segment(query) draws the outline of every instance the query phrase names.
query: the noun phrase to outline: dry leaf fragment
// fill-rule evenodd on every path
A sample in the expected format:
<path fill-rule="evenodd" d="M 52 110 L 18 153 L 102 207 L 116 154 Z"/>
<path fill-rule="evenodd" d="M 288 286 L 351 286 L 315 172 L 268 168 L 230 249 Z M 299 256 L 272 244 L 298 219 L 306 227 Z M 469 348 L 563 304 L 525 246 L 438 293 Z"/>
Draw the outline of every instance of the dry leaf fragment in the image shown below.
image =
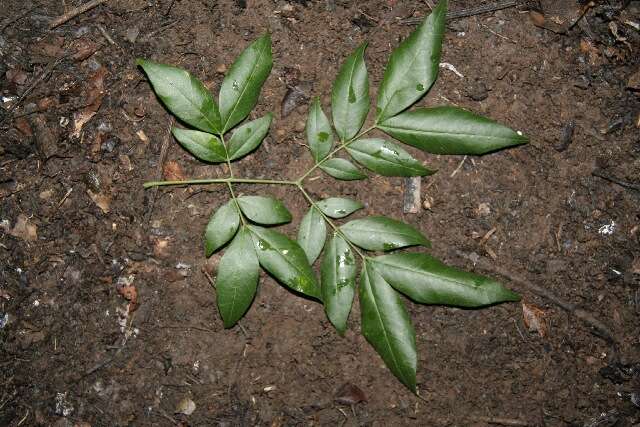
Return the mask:
<path fill-rule="evenodd" d="M 530 332 L 537 332 L 543 338 L 548 335 L 548 328 L 546 320 L 546 312 L 534 305 L 522 302 L 523 318 L 524 323 L 527 328 Z"/>
<path fill-rule="evenodd" d="M 37 241 L 37 225 L 30 223 L 28 218 L 24 214 L 20 214 L 17 219 L 16 223 L 9 233 L 11 235 L 17 238 L 27 241 Z"/>
<path fill-rule="evenodd" d="M 105 94 L 104 81 L 107 72 L 105 67 L 101 67 L 90 77 L 87 88 L 85 90 L 86 99 L 84 108 L 74 114 L 74 130 L 72 135 L 74 137 L 78 138 L 83 127 L 96 113 L 100 107 Z"/>
<path fill-rule="evenodd" d="M 361 389 L 355 385 L 351 383 L 344 383 L 336 393 L 335 401 L 340 404 L 349 405 L 354 405 L 360 402 L 363 402 L 367 400 L 365 393 Z"/>
<path fill-rule="evenodd" d="M 178 404 L 176 408 L 175 413 L 178 414 L 190 415 L 195 411 L 196 407 L 195 403 L 191 399 L 187 398 L 183 398 Z"/>
<path fill-rule="evenodd" d="M 88 189 L 87 188 L 87 193 L 92 200 L 102 211 L 102 212 L 106 214 L 110 212 L 111 197 L 106 195 L 103 193 L 95 193 Z"/>
<path fill-rule="evenodd" d="M 164 177 L 168 180 L 177 180 L 175 181 L 185 180 L 185 176 L 180 165 L 174 161 L 167 161 L 164 166 L 163 171 Z"/>
<path fill-rule="evenodd" d="M 128 276 L 123 276 L 119 277 L 116 283 L 116 289 L 118 293 L 126 300 L 130 303 L 128 311 L 130 313 L 136 310 L 138 305 L 138 295 L 136 287 L 133 283 L 135 278 L 132 274 Z"/>

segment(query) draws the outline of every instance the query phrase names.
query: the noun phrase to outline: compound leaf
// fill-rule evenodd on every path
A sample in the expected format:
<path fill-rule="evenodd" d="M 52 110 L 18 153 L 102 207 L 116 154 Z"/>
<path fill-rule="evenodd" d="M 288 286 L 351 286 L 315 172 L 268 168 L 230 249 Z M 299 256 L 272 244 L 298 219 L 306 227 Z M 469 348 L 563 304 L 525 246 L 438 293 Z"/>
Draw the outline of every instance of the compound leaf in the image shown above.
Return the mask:
<path fill-rule="evenodd" d="M 260 118 L 244 124 L 236 129 L 233 133 L 228 143 L 228 152 L 229 160 L 235 160 L 246 155 L 258 147 L 268 133 L 272 118 L 272 114 L 268 112 L 268 114 Z"/>
<path fill-rule="evenodd" d="M 209 133 L 194 130 L 175 128 L 175 126 L 172 130 L 173 135 L 186 150 L 197 158 L 204 161 L 213 163 L 226 162 L 226 157 L 225 148 L 221 141 L 215 136 Z"/>
<path fill-rule="evenodd" d="M 218 209 L 212 216 L 209 221 L 205 231 L 205 253 L 207 257 L 211 256 L 213 253 L 233 238 L 239 226 L 240 218 L 236 207 L 234 201 L 229 201 Z"/>
<path fill-rule="evenodd" d="M 373 216 L 365 218 L 353 220 L 339 227 L 347 239 L 356 245 L 367 250 L 378 251 L 387 251 L 408 246 L 421 245 L 426 247 L 430 247 L 430 242 L 417 230 L 411 226 L 396 220 L 380 216 Z"/>
<path fill-rule="evenodd" d="M 416 378 L 417 360 L 415 336 L 415 332 L 405 307 L 399 296 L 394 290 L 375 270 L 369 263 L 365 262 L 362 270 L 359 289 L 361 312 L 361 324 L 362 332 L 367 340 L 381 356 L 387 366 L 400 381 L 412 391 L 416 393 Z"/>
<path fill-rule="evenodd" d="M 319 286 L 304 251 L 297 243 L 286 236 L 273 230 L 255 226 L 249 226 L 253 239 L 260 265 L 282 283 L 296 291 L 317 299 L 321 298 Z"/>
<path fill-rule="evenodd" d="M 505 288 L 499 283 L 489 278 L 450 267 L 435 258 L 423 253 L 397 253 L 374 258 L 371 262 L 379 273 L 396 289 L 417 302 L 427 304 L 439 304 L 463 307 L 478 307 L 506 301 L 516 301 L 520 299 L 517 294 Z"/>
<path fill-rule="evenodd" d="M 348 317 L 351 309 L 355 290 L 356 264 L 353 253 L 347 242 L 343 238 L 336 234 L 334 234 L 328 245 L 324 254 L 321 266 L 321 280 L 322 298 L 327 316 L 338 332 L 343 335 L 346 329 Z"/>
<path fill-rule="evenodd" d="M 300 224 L 297 241 L 306 254 L 310 264 L 313 264 L 321 252 L 325 244 L 326 236 L 326 227 L 325 220 L 315 207 L 311 207 L 307 214 L 303 218 Z"/>
<path fill-rule="evenodd" d="M 319 167 L 328 174 L 336 179 L 345 180 L 358 180 L 366 178 L 365 174 L 361 172 L 358 168 L 349 161 L 341 158 L 332 158 L 322 163 Z"/>
<path fill-rule="evenodd" d="M 363 203 L 347 198 L 328 198 L 318 202 L 317 205 L 324 214 L 332 218 L 338 219 L 343 218 L 364 207 Z"/>
<path fill-rule="evenodd" d="M 429 170 L 407 152 L 396 144 L 380 139 L 360 139 L 355 141 L 347 146 L 347 150 L 352 157 L 359 163 L 371 170 L 383 176 L 419 176 L 432 175 L 434 171 Z"/>
<path fill-rule="evenodd" d="M 220 113 L 223 133 L 232 128 L 246 118 L 257 102 L 261 88 L 269 74 L 272 66 L 271 40 L 270 35 L 266 34 L 253 42 L 237 57 L 223 81 L 219 95 Z"/>
<path fill-rule="evenodd" d="M 292 217 L 290 213 L 281 201 L 271 197 L 257 196 L 243 196 L 237 198 L 238 203 L 244 215 L 252 221 L 260 224 L 271 225 L 286 223 L 291 221 Z"/>
<path fill-rule="evenodd" d="M 361 129 L 369 110 L 369 84 L 366 66 L 364 60 L 364 54 L 367 44 L 363 42 L 357 50 L 346 59 L 337 76 L 332 89 L 332 115 L 335 128 L 341 140 L 346 141 L 354 137 Z"/>
<path fill-rule="evenodd" d="M 444 37 L 447 0 L 441 0 L 431 13 L 416 29 L 412 34 L 408 37 L 391 53 L 378 94 L 377 109 L 377 122 L 382 121 L 399 113 L 409 107 L 427 93 L 437 78 L 441 54 L 443 35 Z"/>
<path fill-rule="evenodd" d="M 225 328 L 231 328 L 243 316 L 250 306 L 255 296 L 259 275 L 259 263 L 251 237 L 246 227 L 242 227 L 222 257 L 219 264 L 216 281 L 216 287 L 217 303 Z"/>
<path fill-rule="evenodd" d="M 317 163 L 328 155 L 333 145 L 333 134 L 330 123 L 322 109 L 319 98 L 316 97 L 310 107 L 306 127 L 306 132 L 307 140 L 315 162 Z"/>
<path fill-rule="evenodd" d="M 459 108 L 448 107 L 422 108 L 400 114 L 381 123 L 378 127 L 393 137 L 403 142 L 434 154 L 466 154 L 479 155 L 516 145 L 525 143 L 529 140 L 521 133 L 488 119 Z"/>
<path fill-rule="evenodd" d="M 220 114 L 218 108 L 211 94 L 200 81 L 185 70 L 175 67 L 142 59 L 137 59 L 137 64 L 142 67 L 149 79 L 155 92 L 169 110 L 182 121 L 205 132 L 217 133 L 221 130 Z"/>

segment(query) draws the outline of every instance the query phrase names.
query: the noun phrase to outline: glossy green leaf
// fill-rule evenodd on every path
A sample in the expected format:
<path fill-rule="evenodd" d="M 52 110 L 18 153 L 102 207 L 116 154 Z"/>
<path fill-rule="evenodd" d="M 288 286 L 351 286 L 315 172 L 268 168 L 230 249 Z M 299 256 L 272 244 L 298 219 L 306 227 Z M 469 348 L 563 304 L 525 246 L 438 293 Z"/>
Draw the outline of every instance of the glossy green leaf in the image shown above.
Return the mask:
<path fill-rule="evenodd" d="M 217 303 L 225 328 L 231 328 L 243 316 L 250 306 L 255 296 L 259 277 L 259 263 L 251 237 L 246 227 L 242 227 L 222 257 L 219 264 L 216 281 L 216 287 Z"/>
<path fill-rule="evenodd" d="M 226 153 L 225 148 L 221 141 L 215 136 L 209 133 L 194 130 L 175 128 L 175 126 L 172 130 L 173 135 L 186 150 L 197 158 L 204 161 L 214 163 L 226 162 Z"/>
<path fill-rule="evenodd" d="M 327 198 L 317 203 L 317 205 L 325 215 L 329 216 L 329 217 L 338 219 L 343 218 L 364 207 L 363 203 L 347 198 Z"/>
<path fill-rule="evenodd" d="M 207 257 L 211 256 L 213 253 L 233 238 L 239 226 L 240 220 L 238 212 L 234 202 L 231 200 L 219 208 L 212 216 L 209 221 L 205 231 L 205 253 Z"/>
<path fill-rule="evenodd" d="M 321 280 L 322 298 L 327 316 L 336 329 L 340 334 L 344 334 L 347 326 L 347 321 L 352 305 L 355 289 L 355 280 L 357 268 L 353 253 L 347 242 L 343 238 L 335 233 L 328 245 L 324 254 L 321 269 Z"/>
<path fill-rule="evenodd" d="M 365 218 L 353 220 L 339 227 L 348 240 L 358 246 L 367 250 L 378 251 L 386 251 L 409 246 L 420 245 L 430 248 L 430 242 L 417 230 L 411 226 L 396 220 L 380 216 L 373 216 Z"/>
<path fill-rule="evenodd" d="M 220 114 L 211 94 L 198 79 L 185 70 L 179 68 L 142 59 L 138 59 L 137 64 L 142 67 L 149 79 L 156 94 L 170 111 L 182 121 L 205 132 L 218 133 L 221 127 Z"/>
<path fill-rule="evenodd" d="M 253 42 L 240 54 L 231 67 L 224 79 L 221 87 L 219 97 L 220 113 L 223 133 L 232 128 L 246 118 L 256 104 L 262 87 L 270 72 L 272 65 L 271 40 L 270 35 L 266 34 Z"/>
<path fill-rule="evenodd" d="M 257 196 L 243 196 L 237 198 L 238 203 L 244 215 L 252 221 L 261 224 L 270 225 L 286 223 L 291 221 L 292 217 L 290 213 L 281 201 L 271 197 Z"/>
<path fill-rule="evenodd" d="M 341 140 L 346 141 L 356 136 L 362 127 L 369 110 L 369 84 L 366 66 L 364 60 L 364 54 L 367 44 L 363 42 L 355 52 L 348 57 L 340 69 L 333 86 L 332 93 L 332 115 L 335 128 Z"/>
<path fill-rule="evenodd" d="M 273 230 L 255 226 L 249 226 L 253 239 L 260 265 L 279 281 L 295 291 L 300 292 L 308 296 L 321 299 L 320 289 L 306 255 L 302 248 L 297 243 L 286 236 Z"/>
<path fill-rule="evenodd" d="M 378 92 L 377 111 L 377 122 L 382 121 L 399 113 L 413 104 L 427 93 L 437 78 L 444 34 L 447 5 L 446 0 L 441 0 L 431 13 L 416 29 L 412 34 L 403 41 L 391 54 Z"/>
<path fill-rule="evenodd" d="M 366 178 L 366 175 L 360 171 L 357 167 L 347 160 L 340 158 L 332 158 L 322 163 L 319 167 L 328 174 L 336 179 L 345 180 L 358 180 Z"/>
<path fill-rule="evenodd" d="M 478 155 L 525 143 L 529 140 L 521 133 L 488 119 L 456 107 L 438 107 L 434 108 L 422 108 L 401 114 L 386 120 L 378 127 L 400 141 L 434 154 L 467 154 Z"/>
<path fill-rule="evenodd" d="M 299 228 L 297 241 L 306 254 L 310 264 L 313 264 L 321 252 L 325 244 L 326 238 L 326 224 L 324 219 L 315 207 L 311 207 L 307 214 L 302 218 Z"/>
<path fill-rule="evenodd" d="M 416 393 L 416 377 L 417 361 L 415 332 L 408 314 L 398 294 L 375 270 L 369 263 L 365 262 L 361 274 L 359 290 L 360 299 L 362 332 L 367 340 L 381 356 L 387 366 L 400 381 L 412 391 Z"/>
<path fill-rule="evenodd" d="M 407 152 L 396 144 L 382 139 L 374 139 L 359 139 L 348 145 L 347 150 L 352 157 L 359 163 L 371 170 L 383 176 L 423 176 L 435 173 L 423 166 L 422 163 L 415 159 Z"/>
<path fill-rule="evenodd" d="M 272 120 L 272 114 L 268 112 L 268 114 L 260 118 L 244 124 L 236 129 L 233 133 L 228 143 L 228 153 L 230 160 L 234 160 L 243 157 L 258 147 L 261 143 L 267 134 Z"/>
<path fill-rule="evenodd" d="M 333 133 L 330 123 L 322 109 L 319 98 L 315 98 L 310 107 L 306 127 L 306 137 L 315 162 L 317 163 L 328 155 L 333 145 Z"/>
<path fill-rule="evenodd" d="M 439 304 L 463 307 L 478 307 L 505 301 L 516 301 L 520 299 L 517 294 L 505 288 L 499 283 L 490 278 L 453 268 L 426 254 L 420 253 L 398 253 L 373 258 L 372 263 L 376 269 L 394 288 L 408 296 L 416 302 L 428 304 Z"/>

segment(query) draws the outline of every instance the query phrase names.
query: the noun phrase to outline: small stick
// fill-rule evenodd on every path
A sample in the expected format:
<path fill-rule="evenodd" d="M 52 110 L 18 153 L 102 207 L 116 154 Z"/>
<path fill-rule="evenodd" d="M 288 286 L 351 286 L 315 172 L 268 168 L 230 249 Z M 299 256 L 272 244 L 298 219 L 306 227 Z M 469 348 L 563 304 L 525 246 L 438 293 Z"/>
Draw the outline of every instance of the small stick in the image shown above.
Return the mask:
<path fill-rule="evenodd" d="M 573 303 L 564 300 L 549 290 L 541 287 L 527 280 L 523 276 L 511 272 L 481 257 L 476 263 L 481 269 L 493 272 L 506 278 L 518 286 L 526 289 L 541 297 L 545 298 L 551 302 L 575 316 L 593 328 L 598 336 L 605 340 L 611 346 L 613 361 L 617 358 L 616 353 L 618 346 L 617 342 L 608 326 L 598 319 L 591 313 Z M 467 258 L 463 253 L 458 255 Z"/>
<path fill-rule="evenodd" d="M 112 45 L 117 45 L 115 42 L 102 25 L 98 24 L 96 26 L 106 40 Z"/>
<path fill-rule="evenodd" d="M 505 1 L 500 1 L 490 4 L 454 11 L 448 12 L 446 16 L 447 20 L 453 20 L 492 12 L 517 6 L 520 4 L 524 3 L 523 0 L 503 0 Z M 404 25 L 415 25 L 421 23 L 424 18 L 408 18 L 400 21 L 400 23 Z"/>
<path fill-rule="evenodd" d="M 610 182 L 618 185 L 622 187 L 640 192 L 640 185 L 621 180 L 612 176 L 606 175 L 601 169 L 597 169 L 592 172 L 592 175 L 603 179 Z"/>
<path fill-rule="evenodd" d="M 404 213 L 410 213 L 415 214 L 419 212 L 421 207 L 421 177 L 408 177 L 404 178 L 403 182 L 404 186 L 403 209 Z"/>
<path fill-rule="evenodd" d="M 63 24 L 77 16 L 82 14 L 106 2 L 108 0 L 92 0 L 78 7 L 73 9 L 62 15 L 54 19 L 49 25 L 49 31 Z"/>
<path fill-rule="evenodd" d="M 174 119 L 172 118 L 169 122 L 169 124 L 166 136 L 162 143 L 156 176 L 159 181 L 162 177 L 163 171 L 163 167 L 166 159 L 171 140 L 171 130 L 174 124 Z M 149 203 L 148 210 L 146 214 L 146 222 L 148 222 L 151 217 L 154 207 L 156 197 L 159 188 L 155 187 L 149 197 Z"/>
<path fill-rule="evenodd" d="M 531 425 L 528 422 L 516 419 L 504 418 L 482 417 L 478 417 L 473 420 L 476 421 L 483 422 L 489 424 L 520 427 L 526 427 Z"/>
<path fill-rule="evenodd" d="M 32 81 L 24 92 L 20 96 L 16 102 L 9 108 L 4 118 L 0 120 L 0 125 L 4 124 L 5 121 L 10 117 L 11 117 L 13 112 L 35 88 L 38 84 L 44 80 L 53 70 L 64 58 L 64 54 L 63 56 L 49 63 L 43 72 Z"/>
<path fill-rule="evenodd" d="M 2 31 L 11 24 L 16 22 L 27 16 L 30 13 L 38 7 L 39 6 L 34 6 L 32 7 L 21 14 L 18 14 L 17 16 L 5 19 L 1 25 L 0 23 L 0 31 Z"/>
<path fill-rule="evenodd" d="M 461 161 L 458 166 L 452 173 L 450 176 L 450 178 L 453 178 L 459 171 L 462 167 L 467 158 L 467 155 L 465 155 Z"/>

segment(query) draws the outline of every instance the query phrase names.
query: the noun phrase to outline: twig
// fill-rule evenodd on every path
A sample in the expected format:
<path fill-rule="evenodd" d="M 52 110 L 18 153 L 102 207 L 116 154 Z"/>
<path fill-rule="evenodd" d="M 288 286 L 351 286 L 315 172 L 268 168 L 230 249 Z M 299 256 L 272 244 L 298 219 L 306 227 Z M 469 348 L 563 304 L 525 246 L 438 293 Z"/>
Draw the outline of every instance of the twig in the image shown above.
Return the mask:
<path fill-rule="evenodd" d="M 11 24 L 16 22 L 27 16 L 30 13 L 38 7 L 37 5 L 32 7 L 20 14 L 14 17 L 5 19 L 1 25 L 0 23 L 0 31 L 2 31 Z"/>
<path fill-rule="evenodd" d="M 465 155 L 457 167 L 452 173 L 450 176 L 450 178 L 453 178 L 459 171 L 462 167 L 467 158 L 467 155 Z"/>
<path fill-rule="evenodd" d="M 446 16 L 447 20 L 451 20 L 463 18 L 492 12 L 517 6 L 526 2 L 522 0 L 504 0 L 493 3 L 456 11 L 449 12 Z M 401 24 L 408 25 L 415 25 L 421 23 L 424 18 L 408 18 L 400 21 Z"/>
<path fill-rule="evenodd" d="M 621 180 L 615 177 L 605 174 L 601 169 L 597 169 L 592 172 L 592 175 L 603 179 L 610 182 L 618 185 L 622 187 L 640 192 L 640 185 Z"/>
<path fill-rule="evenodd" d="M 11 117 L 13 112 L 35 88 L 38 84 L 44 80 L 54 69 L 65 57 L 67 55 L 64 55 L 54 61 L 50 62 L 42 72 L 28 85 L 27 89 L 23 92 L 15 103 L 8 110 L 5 116 L 0 121 L 0 125 L 4 124 L 5 121 L 10 117 Z"/>
<path fill-rule="evenodd" d="M 532 425 L 525 421 L 520 420 L 516 419 L 492 417 L 475 417 L 473 421 L 479 422 L 483 422 L 489 424 L 509 426 L 518 427 L 526 427 Z"/>
<path fill-rule="evenodd" d="M 549 290 L 541 287 L 529 281 L 519 274 L 508 271 L 502 267 L 492 263 L 486 259 L 481 258 L 475 262 L 481 269 L 493 272 L 506 278 L 517 286 L 527 289 L 535 294 L 544 298 L 575 316 L 594 329 L 595 334 L 605 340 L 610 346 L 612 350 L 612 359 L 617 360 L 617 352 L 618 344 L 608 326 L 598 319 L 591 313 L 575 304 L 564 300 Z M 469 258 L 464 254 L 458 252 L 461 257 Z"/>
<path fill-rule="evenodd" d="M 111 37 L 103 26 L 99 24 L 96 24 L 96 26 L 103 36 L 111 45 L 115 45 L 117 46 L 116 42 Z"/>
<path fill-rule="evenodd" d="M 156 173 L 156 179 L 159 180 L 162 178 L 163 171 L 163 167 L 166 159 L 171 140 L 171 130 L 174 124 L 175 119 L 171 118 L 168 128 L 167 133 L 162 143 L 158 165 Z M 154 208 L 155 201 L 157 194 L 159 188 L 155 187 L 149 197 L 149 204 L 148 209 L 145 216 L 146 216 L 145 222 L 148 222 L 150 218 Z"/>
<path fill-rule="evenodd" d="M 77 16 L 82 14 L 106 2 L 108 0 L 92 0 L 78 7 L 73 9 L 53 20 L 49 25 L 49 30 L 57 27 L 63 24 Z"/>

